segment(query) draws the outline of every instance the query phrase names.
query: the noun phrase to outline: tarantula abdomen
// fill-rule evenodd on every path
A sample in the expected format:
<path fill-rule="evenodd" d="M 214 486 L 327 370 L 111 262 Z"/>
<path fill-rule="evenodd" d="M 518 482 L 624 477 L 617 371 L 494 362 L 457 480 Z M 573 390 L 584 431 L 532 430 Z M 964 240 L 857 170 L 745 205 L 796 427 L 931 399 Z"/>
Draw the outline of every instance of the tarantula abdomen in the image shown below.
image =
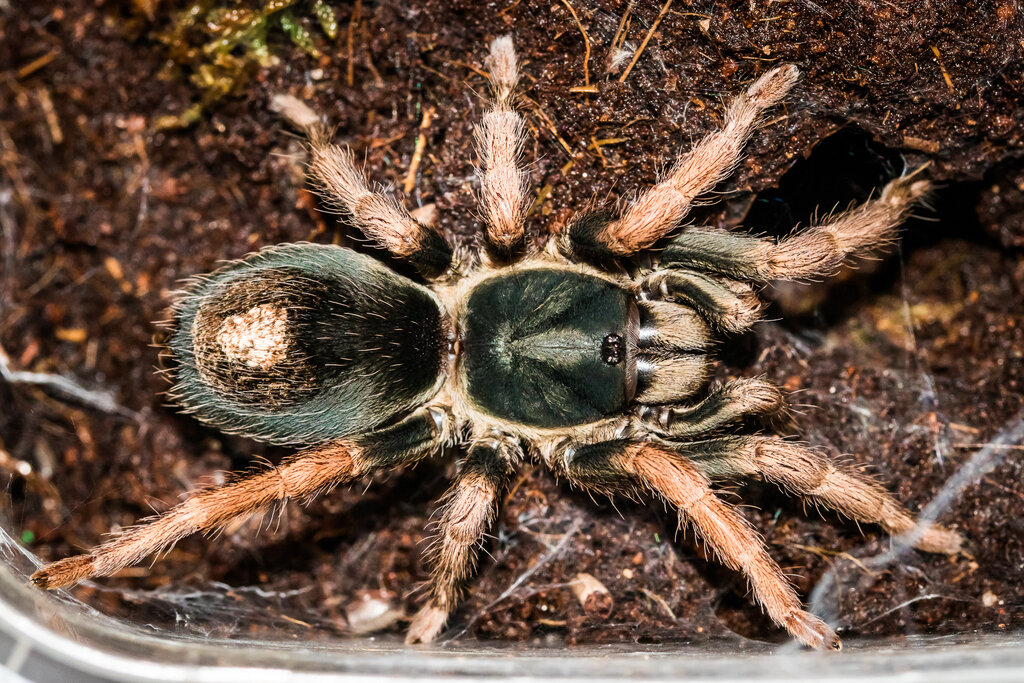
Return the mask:
<path fill-rule="evenodd" d="M 280 444 L 315 444 L 372 428 L 422 403 L 437 387 L 447 356 L 447 336 L 437 298 L 428 290 L 370 258 L 340 247 L 304 244 L 268 248 L 195 281 L 186 296 L 177 304 L 177 327 L 168 344 L 178 364 L 172 396 L 189 412 L 222 430 Z"/>

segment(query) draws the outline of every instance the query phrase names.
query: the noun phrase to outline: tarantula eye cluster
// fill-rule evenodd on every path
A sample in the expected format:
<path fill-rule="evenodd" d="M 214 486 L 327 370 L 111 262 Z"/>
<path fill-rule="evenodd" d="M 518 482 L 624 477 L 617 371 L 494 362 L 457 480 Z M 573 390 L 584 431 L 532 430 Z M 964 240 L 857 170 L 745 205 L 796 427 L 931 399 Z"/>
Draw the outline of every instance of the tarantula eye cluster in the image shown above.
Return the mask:
<path fill-rule="evenodd" d="M 611 365 L 615 365 L 619 363 L 623 360 L 625 351 L 623 339 L 619 334 L 611 333 L 604 338 L 601 347 L 601 356 L 605 363 Z"/>
<path fill-rule="evenodd" d="M 416 222 L 395 200 L 371 188 L 347 149 L 330 143 L 317 116 L 294 97 L 278 97 L 274 105 L 309 136 L 310 174 L 325 199 L 352 219 L 371 240 L 418 271 L 419 279 L 407 278 L 371 257 L 335 246 L 292 244 L 270 247 L 193 281 L 177 308 L 170 350 L 177 362 L 173 397 L 186 411 L 226 432 L 303 448 L 275 468 L 241 476 L 219 488 L 200 490 L 166 513 L 120 534 L 86 554 L 45 565 L 32 578 L 42 588 L 58 588 L 91 576 L 108 576 L 194 533 L 215 530 L 237 517 L 287 498 L 305 498 L 383 468 L 407 465 L 456 444 L 467 452 L 445 503 L 433 552 L 429 598 L 408 629 L 408 642 L 429 642 L 441 632 L 475 566 L 480 543 L 494 519 L 500 495 L 521 460 L 532 457 L 576 486 L 607 494 L 645 490 L 671 504 L 723 563 L 747 575 L 755 601 L 798 641 L 817 648 L 839 648 L 839 639 L 825 622 L 805 611 L 787 578 L 742 516 L 714 493 L 711 480 L 761 477 L 784 490 L 895 534 L 912 532 L 921 551 L 953 553 L 961 546 L 959 535 L 939 526 L 916 528 L 914 517 L 877 483 L 801 444 L 772 434 L 792 420 L 780 389 L 763 379 L 744 379 L 709 388 L 710 351 L 723 336 L 749 329 L 761 316 L 755 288 L 769 281 L 828 277 L 848 258 L 874 251 L 894 241 L 896 227 L 930 187 L 916 172 L 890 181 L 877 198 L 780 240 L 681 225 L 693 201 L 727 175 L 765 112 L 783 100 L 799 76 L 795 66 L 781 66 L 764 73 L 730 103 L 722 129 L 705 137 L 680 158 L 669 175 L 619 212 L 589 212 L 570 221 L 543 249 L 531 252 L 525 231 L 530 191 L 520 160 L 527 128 L 514 106 L 518 67 L 510 36 L 492 42 L 488 64 L 494 97 L 477 130 L 482 165 L 480 203 L 486 220 L 485 241 L 479 256 L 456 264 L 451 246 L 435 228 Z M 763 425 L 755 434 L 736 435 L 737 423 Z"/>

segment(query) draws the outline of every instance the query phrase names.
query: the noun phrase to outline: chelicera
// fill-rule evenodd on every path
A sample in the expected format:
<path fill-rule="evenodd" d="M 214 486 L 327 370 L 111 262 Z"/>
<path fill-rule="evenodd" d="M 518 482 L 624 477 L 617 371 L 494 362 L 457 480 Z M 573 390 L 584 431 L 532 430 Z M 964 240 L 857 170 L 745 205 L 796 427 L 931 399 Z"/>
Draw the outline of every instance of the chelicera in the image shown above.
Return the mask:
<path fill-rule="evenodd" d="M 860 522 L 877 524 L 892 534 L 913 533 L 919 550 L 952 554 L 962 545 L 958 534 L 936 525 L 918 529 L 912 514 L 874 481 L 798 442 L 773 436 L 792 421 L 781 390 L 764 379 L 742 379 L 709 388 L 710 349 L 724 336 L 747 330 L 761 317 L 755 287 L 773 281 L 831 276 L 850 257 L 863 256 L 895 241 L 895 229 L 930 186 L 914 172 L 891 181 L 875 199 L 779 240 L 697 227 L 678 229 L 692 202 L 729 174 L 765 111 L 781 102 L 799 77 L 795 66 L 774 67 L 730 103 L 723 126 L 682 155 L 666 178 L 616 213 L 587 212 L 570 221 L 539 250 L 531 250 L 525 229 L 530 192 L 520 160 L 526 128 L 513 103 L 518 68 L 511 37 L 492 42 L 488 63 L 494 99 L 477 128 L 482 168 L 481 209 L 487 223 L 482 250 L 459 256 L 438 230 L 415 221 L 393 198 L 371 189 L 346 148 L 331 145 L 317 116 L 294 98 L 279 97 L 275 104 L 309 139 L 310 173 L 326 200 L 349 216 L 369 238 L 415 268 L 420 278 L 406 277 L 367 255 L 336 246 L 291 243 L 265 249 L 193 281 L 177 307 L 169 348 L 177 364 L 172 396 L 184 410 L 228 433 L 303 448 L 275 468 L 240 476 L 223 486 L 198 491 L 163 515 L 145 521 L 84 554 L 45 565 L 32 578 L 40 588 L 57 588 L 132 565 L 195 532 L 204 532 L 283 499 L 311 497 L 380 469 L 408 465 L 450 446 L 464 447 L 466 455 L 446 499 L 433 552 L 429 598 L 408 629 L 408 642 L 429 642 L 441 632 L 474 568 L 481 541 L 494 519 L 501 491 L 522 459 L 534 458 L 577 487 L 610 495 L 645 490 L 671 504 L 722 562 L 748 576 L 754 597 L 773 620 L 804 645 L 838 649 L 840 641 L 829 625 L 804 610 L 799 598 L 753 528 L 712 487 L 713 480 L 759 477 Z M 739 435 L 733 426 L 753 422 L 763 429 Z"/>

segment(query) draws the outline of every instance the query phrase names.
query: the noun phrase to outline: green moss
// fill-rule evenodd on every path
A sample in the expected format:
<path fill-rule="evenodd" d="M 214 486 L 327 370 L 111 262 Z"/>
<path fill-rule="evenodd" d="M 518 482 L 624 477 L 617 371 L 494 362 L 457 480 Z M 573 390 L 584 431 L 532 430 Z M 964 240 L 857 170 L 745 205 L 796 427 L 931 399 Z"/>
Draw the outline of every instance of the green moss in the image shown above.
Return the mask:
<path fill-rule="evenodd" d="M 335 14 L 332 8 L 323 0 L 316 0 L 313 6 L 313 10 L 317 17 L 323 31 L 330 39 L 335 39 L 338 34 L 338 22 Z"/>
<path fill-rule="evenodd" d="M 324 0 L 269 0 L 259 9 L 219 4 L 216 0 L 199 0 L 178 15 L 170 27 L 156 36 L 167 47 L 170 63 L 169 78 L 186 78 L 198 90 L 198 101 L 180 114 L 161 116 L 155 123 L 157 129 L 188 127 L 200 119 L 211 107 L 226 97 L 239 93 L 254 73 L 275 63 L 279 57 L 269 47 L 278 32 L 312 58 L 322 57 L 317 41 L 337 38 L 338 24 L 335 12 Z M 323 36 L 318 38 L 308 27 L 317 24 Z"/>

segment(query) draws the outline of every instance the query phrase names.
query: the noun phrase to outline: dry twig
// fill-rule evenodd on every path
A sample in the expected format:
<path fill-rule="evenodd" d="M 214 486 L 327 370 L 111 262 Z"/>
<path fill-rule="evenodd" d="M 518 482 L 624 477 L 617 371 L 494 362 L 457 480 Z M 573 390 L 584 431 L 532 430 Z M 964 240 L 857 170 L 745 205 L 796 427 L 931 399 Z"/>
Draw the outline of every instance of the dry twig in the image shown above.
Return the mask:
<path fill-rule="evenodd" d="M 618 82 L 623 83 L 627 79 L 630 73 L 642 54 L 660 23 L 671 7 L 673 0 L 667 0 L 645 36 L 641 44 L 636 51 L 628 66 L 620 77 Z"/>
<path fill-rule="evenodd" d="M 568 0 L 561 0 L 571 14 L 577 25 L 583 37 L 585 47 L 584 66 L 584 89 L 574 88 L 570 90 L 573 92 L 596 92 L 596 90 L 591 90 L 589 75 L 589 61 L 591 53 L 591 47 L 589 38 L 576 12 Z"/>

